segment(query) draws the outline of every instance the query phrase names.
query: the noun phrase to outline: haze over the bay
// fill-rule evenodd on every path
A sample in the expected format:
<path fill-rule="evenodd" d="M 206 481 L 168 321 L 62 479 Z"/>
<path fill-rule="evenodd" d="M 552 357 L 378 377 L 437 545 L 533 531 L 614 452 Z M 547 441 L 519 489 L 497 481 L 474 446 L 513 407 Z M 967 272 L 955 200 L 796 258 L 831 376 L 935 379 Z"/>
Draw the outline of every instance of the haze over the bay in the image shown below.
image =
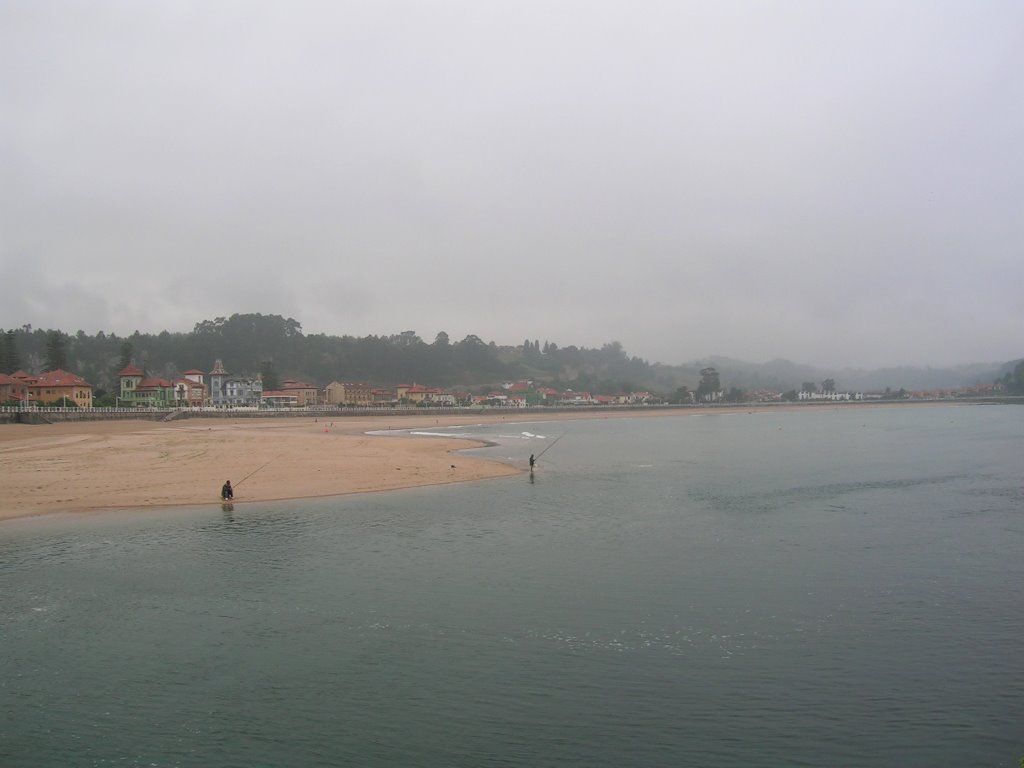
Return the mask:
<path fill-rule="evenodd" d="M 672 364 L 714 354 L 760 362 L 779 357 L 820 366 L 941 365 L 1020 358 L 1024 353 L 1024 6 L 1018 2 L 639 2 L 409 2 L 69 2 L 0 0 L 0 326 L 115 332 L 190 331 L 197 321 L 249 311 L 295 317 L 307 333 L 366 335 L 416 330 L 427 342 L 439 331 L 515 345 L 526 338 L 590 347 L 618 339 L 630 354 Z"/>

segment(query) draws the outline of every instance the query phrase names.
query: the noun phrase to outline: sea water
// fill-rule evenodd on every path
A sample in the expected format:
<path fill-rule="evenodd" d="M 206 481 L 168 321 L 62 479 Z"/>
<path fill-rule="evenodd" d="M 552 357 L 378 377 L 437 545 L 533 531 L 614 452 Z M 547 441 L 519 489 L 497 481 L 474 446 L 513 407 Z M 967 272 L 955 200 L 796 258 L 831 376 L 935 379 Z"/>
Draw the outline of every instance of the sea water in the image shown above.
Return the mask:
<path fill-rule="evenodd" d="M 523 466 L 520 476 L 468 484 L 328 499 L 38 518 L 0 524 L 0 766 L 652 766 L 1017 766 L 1024 748 L 1024 408 L 1011 406 L 908 406 L 527 423 L 433 430 L 495 442 L 474 452 Z M 540 456 L 536 473 L 525 472 L 529 454 Z"/>

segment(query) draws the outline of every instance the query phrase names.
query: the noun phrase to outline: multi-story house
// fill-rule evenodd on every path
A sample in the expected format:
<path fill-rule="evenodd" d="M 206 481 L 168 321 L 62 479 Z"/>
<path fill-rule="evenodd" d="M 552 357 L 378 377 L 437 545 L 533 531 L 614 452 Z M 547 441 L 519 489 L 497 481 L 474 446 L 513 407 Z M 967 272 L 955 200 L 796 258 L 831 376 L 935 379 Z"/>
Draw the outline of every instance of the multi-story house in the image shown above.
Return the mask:
<path fill-rule="evenodd" d="M 398 399 L 394 390 L 383 388 L 376 388 L 372 390 L 373 405 L 378 406 L 394 406 Z"/>
<path fill-rule="evenodd" d="M 333 381 L 325 390 L 325 399 L 327 404 L 334 405 L 369 406 L 374 403 L 374 389 L 369 384 Z"/>
<path fill-rule="evenodd" d="M 262 380 L 257 377 L 228 377 L 224 382 L 224 404 L 230 406 L 258 406 L 262 399 Z"/>
<path fill-rule="evenodd" d="M 211 405 L 224 407 L 233 406 L 258 406 L 262 398 L 262 380 L 258 377 L 236 376 L 230 374 L 224 367 L 221 360 L 217 358 L 213 370 L 208 374 L 209 384 L 208 398 Z"/>
<path fill-rule="evenodd" d="M 132 402 L 136 405 L 161 408 L 169 408 L 174 407 L 176 403 L 174 386 L 172 382 L 166 379 L 153 377 L 141 380 L 134 389 Z"/>
<path fill-rule="evenodd" d="M 11 405 L 9 404 L 27 405 L 31 402 L 27 385 L 23 379 L 15 378 L 15 376 L 0 373 L 0 404 Z M 24 377 L 28 375 L 20 372 Z"/>
<path fill-rule="evenodd" d="M 192 369 L 182 373 L 181 377 L 187 381 L 202 387 L 202 401 L 197 405 L 205 405 L 209 404 L 209 388 L 205 373 L 197 369 Z"/>
<path fill-rule="evenodd" d="M 294 394 L 296 398 L 296 406 L 303 407 L 320 404 L 319 390 L 316 386 L 303 382 L 295 380 L 286 380 L 282 385 L 282 391 L 290 394 Z"/>
<path fill-rule="evenodd" d="M 143 371 L 131 363 L 118 373 L 120 394 L 117 399 L 118 404 L 124 406 L 137 406 L 166 408 L 174 407 L 176 400 L 174 385 L 169 380 L 153 377 L 146 377 Z"/>
<path fill-rule="evenodd" d="M 118 373 L 119 385 L 120 392 L 117 399 L 118 404 L 134 405 L 136 400 L 135 393 L 138 386 L 145 378 L 144 372 L 130 363 Z"/>
<path fill-rule="evenodd" d="M 204 405 L 206 401 L 206 390 L 205 386 L 201 381 L 197 382 L 186 374 L 172 382 L 174 390 L 174 399 L 176 407 L 199 407 Z"/>
<path fill-rule="evenodd" d="M 35 376 L 21 375 L 23 384 L 29 396 L 37 405 L 64 406 L 72 404 L 80 408 L 92 408 L 93 390 L 91 385 L 78 375 L 57 369 Z M 15 374 L 13 378 L 20 374 Z"/>

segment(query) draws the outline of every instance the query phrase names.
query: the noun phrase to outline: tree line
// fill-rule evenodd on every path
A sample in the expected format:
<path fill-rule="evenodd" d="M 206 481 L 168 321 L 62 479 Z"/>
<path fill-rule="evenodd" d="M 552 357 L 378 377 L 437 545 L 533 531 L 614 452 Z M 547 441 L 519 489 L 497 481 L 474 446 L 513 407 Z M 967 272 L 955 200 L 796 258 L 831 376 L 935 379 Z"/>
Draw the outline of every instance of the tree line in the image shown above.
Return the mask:
<path fill-rule="evenodd" d="M 525 339 L 520 346 L 503 346 L 471 334 L 455 342 L 442 330 L 429 342 L 411 330 L 392 335 L 353 336 L 304 333 L 301 324 L 293 318 L 256 313 L 202 320 L 189 332 L 134 333 L 126 336 L 100 331 L 94 334 L 25 327 L 0 330 L 0 373 L 12 373 L 20 369 L 34 374 L 61 368 L 82 376 L 100 391 L 114 392 L 118 388 L 117 373 L 131 362 L 152 377 L 172 379 L 189 369 L 211 370 L 218 358 L 229 372 L 243 375 L 262 374 L 266 390 L 279 388 L 281 381 L 295 378 L 321 387 L 335 380 L 363 382 L 383 386 L 412 382 L 449 388 L 461 387 L 478 393 L 499 382 L 527 379 L 562 390 L 608 394 L 648 391 L 673 403 L 704 401 L 716 391 L 725 402 L 741 402 L 747 397 L 743 387 L 778 388 L 786 399 L 797 399 L 794 382 L 769 381 L 754 373 L 733 369 L 722 375 L 731 381 L 722 382 L 716 369 L 699 363 L 671 366 L 628 355 L 620 342 L 613 341 L 596 348 L 561 346 L 549 340 Z M 997 381 L 1008 394 L 1024 395 L 1024 361 Z M 820 384 L 822 391 L 835 391 L 836 381 L 827 377 Z M 815 382 L 803 381 L 802 390 L 815 391 Z"/>
<path fill-rule="evenodd" d="M 136 333 L 126 336 L 100 331 L 95 334 L 23 327 L 0 332 L 0 372 L 12 373 L 20 368 L 32 373 L 61 369 L 77 373 L 100 390 L 111 392 L 118 388 L 117 373 L 131 362 L 151 377 L 173 379 L 188 369 L 210 370 L 218 358 L 230 374 L 262 374 L 266 390 L 286 379 L 296 379 L 323 386 L 334 380 L 359 381 L 382 385 L 417 382 L 434 386 L 474 389 L 503 381 L 528 379 L 558 388 L 603 393 L 636 391 L 673 392 L 679 384 L 681 372 L 628 355 L 619 342 L 611 342 L 599 348 L 561 347 L 552 341 L 527 340 L 520 346 L 501 346 L 472 334 L 454 343 L 443 330 L 430 343 L 411 330 L 392 335 L 353 336 L 303 333 L 301 324 L 291 317 L 258 314 L 234 314 L 198 322 L 190 333 Z"/>

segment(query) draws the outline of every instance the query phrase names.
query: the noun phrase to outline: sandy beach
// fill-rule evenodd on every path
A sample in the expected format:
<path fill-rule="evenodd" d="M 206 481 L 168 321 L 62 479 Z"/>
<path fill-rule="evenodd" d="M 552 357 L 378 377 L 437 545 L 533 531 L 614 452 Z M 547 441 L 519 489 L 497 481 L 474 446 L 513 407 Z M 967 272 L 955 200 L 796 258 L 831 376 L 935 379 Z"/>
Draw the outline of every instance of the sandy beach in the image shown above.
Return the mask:
<path fill-rule="evenodd" d="M 478 444 L 458 438 L 368 435 L 369 431 L 419 429 L 486 423 L 523 423 L 577 418 L 672 417 L 711 413 L 754 412 L 750 406 L 737 408 L 564 413 L 498 413 L 387 417 L 218 419 L 196 418 L 167 423 L 147 421 L 95 421 L 38 425 L 0 424 L 0 520 L 49 513 L 219 503 L 219 490 L 227 478 L 235 485 L 235 503 L 340 495 L 494 478 L 524 472 L 528 468 L 453 453 Z"/>
<path fill-rule="evenodd" d="M 511 475 L 525 470 L 502 462 L 456 455 L 452 452 L 480 445 L 466 439 L 365 434 L 370 431 L 423 429 L 457 425 L 527 421 L 537 417 L 514 414 L 471 414 L 444 416 L 288 418 L 190 419 L 167 423 L 140 420 L 75 422 L 37 425 L 0 424 L 0 520 L 59 512 L 219 503 L 219 490 L 226 479 L 235 486 L 235 503 L 337 495 L 460 482 Z"/>

